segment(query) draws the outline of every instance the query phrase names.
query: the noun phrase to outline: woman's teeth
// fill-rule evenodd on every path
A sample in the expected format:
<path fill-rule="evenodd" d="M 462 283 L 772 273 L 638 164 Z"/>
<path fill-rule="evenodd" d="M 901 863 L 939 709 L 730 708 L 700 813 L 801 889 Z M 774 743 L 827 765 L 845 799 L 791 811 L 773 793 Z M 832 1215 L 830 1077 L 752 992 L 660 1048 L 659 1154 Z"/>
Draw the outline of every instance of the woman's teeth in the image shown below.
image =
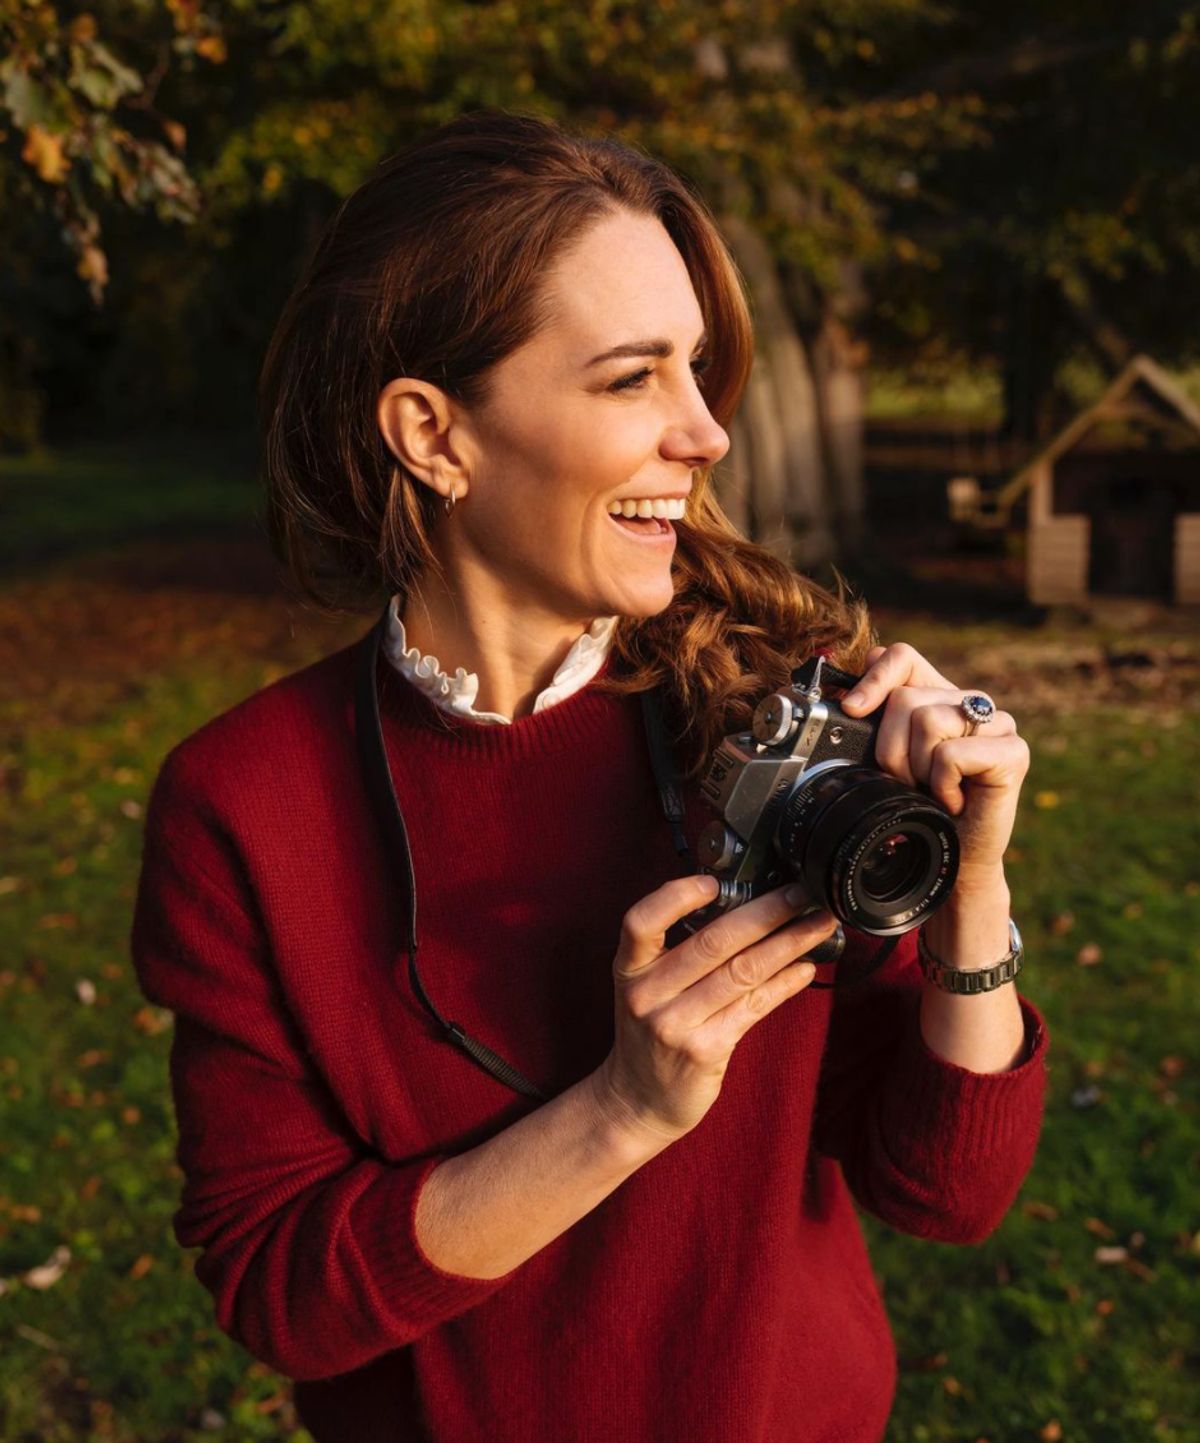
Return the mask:
<path fill-rule="evenodd" d="M 623 501 L 615 500 L 608 504 L 608 513 L 615 516 L 649 518 L 653 517 L 671 520 L 684 518 L 687 500 L 683 498 L 657 499 L 627 499 Z"/>

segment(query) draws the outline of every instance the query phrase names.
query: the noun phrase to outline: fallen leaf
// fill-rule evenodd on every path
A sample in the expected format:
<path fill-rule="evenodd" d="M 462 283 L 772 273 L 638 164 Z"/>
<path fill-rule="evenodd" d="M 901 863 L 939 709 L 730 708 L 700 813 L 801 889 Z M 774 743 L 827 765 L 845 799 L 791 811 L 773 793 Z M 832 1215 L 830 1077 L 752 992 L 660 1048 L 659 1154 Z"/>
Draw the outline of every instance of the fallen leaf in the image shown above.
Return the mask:
<path fill-rule="evenodd" d="M 1034 800 L 1035 806 L 1040 809 L 1055 809 L 1059 807 L 1061 799 L 1060 794 L 1052 790 L 1043 790 L 1035 793 Z"/>
<path fill-rule="evenodd" d="M 1095 1217 L 1088 1217 L 1084 1222 L 1085 1229 L 1094 1235 L 1103 1239 L 1110 1240 L 1116 1236 L 1115 1231 L 1101 1220 Z"/>
<path fill-rule="evenodd" d="M 1165 1077 L 1174 1079 L 1180 1077 L 1186 1069 L 1185 1059 L 1181 1056 L 1172 1054 L 1161 1058 L 1159 1062 L 1159 1069 Z"/>
<path fill-rule="evenodd" d="M 38 1290 L 45 1290 L 55 1284 L 62 1276 L 71 1257 L 70 1249 L 64 1245 L 58 1245 L 46 1263 L 29 1270 L 21 1276 L 21 1280 L 28 1286 Z"/>
<path fill-rule="evenodd" d="M 1075 916 L 1070 910 L 1057 914 L 1052 920 L 1049 927 L 1050 935 L 1059 936 L 1064 935 L 1071 930 L 1075 923 Z"/>
<path fill-rule="evenodd" d="M 1059 1211 L 1053 1206 L 1042 1202 L 1030 1201 L 1022 1204 L 1022 1210 L 1027 1216 L 1044 1221 L 1056 1221 L 1059 1217 Z"/>
<path fill-rule="evenodd" d="M 75 985 L 76 994 L 80 1002 L 85 1005 L 90 1006 L 94 1004 L 97 995 L 95 986 L 89 979 L 78 979 Z"/>
<path fill-rule="evenodd" d="M 953 1375 L 948 1375 L 941 1380 L 942 1386 L 946 1393 L 952 1396 L 961 1396 L 963 1390 L 963 1386 Z"/>
<path fill-rule="evenodd" d="M 132 1280 L 139 1280 L 147 1274 L 153 1266 L 154 1258 L 149 1254 L 143 1254 L 138 1257 L 130 1269 L 129 1275 Z"/>
<path fill-rule="evenodd" d="M 1102 1317 L 1106 1317 L 1111 1315 L 1115 1309 L 1115 1302 L 1111 1299 L 1107 1298 L 1103 1298 L 1097 1301 L 1095 1308 L 1096 1314 Z"/>
<path fill-rule="evenodd" d="M 1114 1245 L 1112 1246 L 1102 1246 L 1095 1249 L 1094 1255 L 1095 1261 L 1103 1265 L 1113 1265 L 1126 1262 L 1128 1258 L 1128 1251 L 1124 1246 Z"/>
<path fill-rule="evenodd" d="M 1081 966 L 1093 966 L 1099 963 L 1103 954 L 1098 944 L 1092 942 L 1084 945 L 1077 954 L 1076 959 L 1077 964 Z"/>
<path fill-rule="evenodd" d="M 1052 1418 L 1040 1429 L 1039 1436 L 1045 1443 L 1059 1443 L 1063 1436 L 1062 1426 L 1057 1418 Z"/>
<path fill-rule="evenodd" d="M 162 1031 L 170 1024 L 172 1016 L 169 1010 L 148 1006 L 142 1006 L 133 1015 L 133 1024 L 140 1030 L 150 1035 L 154 1035 Z"/>
<path fill-rule="evenodd" d="M 39 918 L 38 926 L 44 929 L 73 929 L 77 926 L 78 920 L 77 915 L 71 912 L 45 914 Z"/>

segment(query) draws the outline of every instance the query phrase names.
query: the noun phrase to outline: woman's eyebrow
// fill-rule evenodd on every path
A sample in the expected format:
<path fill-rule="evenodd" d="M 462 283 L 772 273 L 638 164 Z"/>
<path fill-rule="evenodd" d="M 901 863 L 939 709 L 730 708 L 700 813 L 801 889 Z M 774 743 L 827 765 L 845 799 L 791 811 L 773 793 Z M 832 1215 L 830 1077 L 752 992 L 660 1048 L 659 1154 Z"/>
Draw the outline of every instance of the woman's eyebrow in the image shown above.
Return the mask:
<path fill-rule="evenodd" d="M 624 343 L 594 357 L 585 364 L 587 368 L 612 358 L 651 356 L 659 358 L 667 358 L 675 352 L 672 341 L 661 339 L 636 341 Z M 707 342 L 707 332 L 703 332 L 697 341 L 694 350 L 700 350 Z"/>

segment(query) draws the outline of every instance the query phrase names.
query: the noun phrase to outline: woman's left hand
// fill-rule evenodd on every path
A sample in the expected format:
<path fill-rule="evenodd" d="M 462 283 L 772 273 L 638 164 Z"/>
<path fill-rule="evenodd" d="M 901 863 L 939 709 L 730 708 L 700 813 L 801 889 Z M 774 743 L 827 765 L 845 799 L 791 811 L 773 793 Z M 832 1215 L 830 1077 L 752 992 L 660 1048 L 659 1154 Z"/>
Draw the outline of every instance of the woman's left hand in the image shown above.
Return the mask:
<path fill-rule="evenodd" d="M 886 647 L 874 647 L 868 654 L 868 667 L 861 682 L 840 702 L 848 715 L 862 717 L 886 702 L 876 741 L 875 762 L 882 770 L 913 786 L 921 782 L 956 818 L 960 846 L 960 877 L 1000 875 L 1015 819 L 1020 789 L 1029 767 L 1030 752 L 1011 715 L 1000 710 L 972 736 L 966 735 L 968 723 L 959 702 L 971 692 L 955 686 L 912 646 L 902 642 Z"/>

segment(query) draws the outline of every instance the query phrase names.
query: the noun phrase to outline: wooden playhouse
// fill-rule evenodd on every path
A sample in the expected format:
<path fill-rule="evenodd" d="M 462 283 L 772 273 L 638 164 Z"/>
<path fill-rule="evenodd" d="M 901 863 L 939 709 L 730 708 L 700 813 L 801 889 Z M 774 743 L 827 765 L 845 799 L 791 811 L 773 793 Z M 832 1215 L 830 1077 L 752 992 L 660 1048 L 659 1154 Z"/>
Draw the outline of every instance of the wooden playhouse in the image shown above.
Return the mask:
<path fill-rule="evenodd" d="M 1161 368 L 1146 356 L 1136 356 L 1096 402 L 1080 414 L 1016 474 L 994 498 L 996 520 L 1009 519 L 1018 507 L 1025 511 L 1027 531 L 1026 584 L 1030 600 L 1037 604 L 1074 603 L 1100 596 L 1121 596 L 1200 604 L 1200 409 Z"/>

